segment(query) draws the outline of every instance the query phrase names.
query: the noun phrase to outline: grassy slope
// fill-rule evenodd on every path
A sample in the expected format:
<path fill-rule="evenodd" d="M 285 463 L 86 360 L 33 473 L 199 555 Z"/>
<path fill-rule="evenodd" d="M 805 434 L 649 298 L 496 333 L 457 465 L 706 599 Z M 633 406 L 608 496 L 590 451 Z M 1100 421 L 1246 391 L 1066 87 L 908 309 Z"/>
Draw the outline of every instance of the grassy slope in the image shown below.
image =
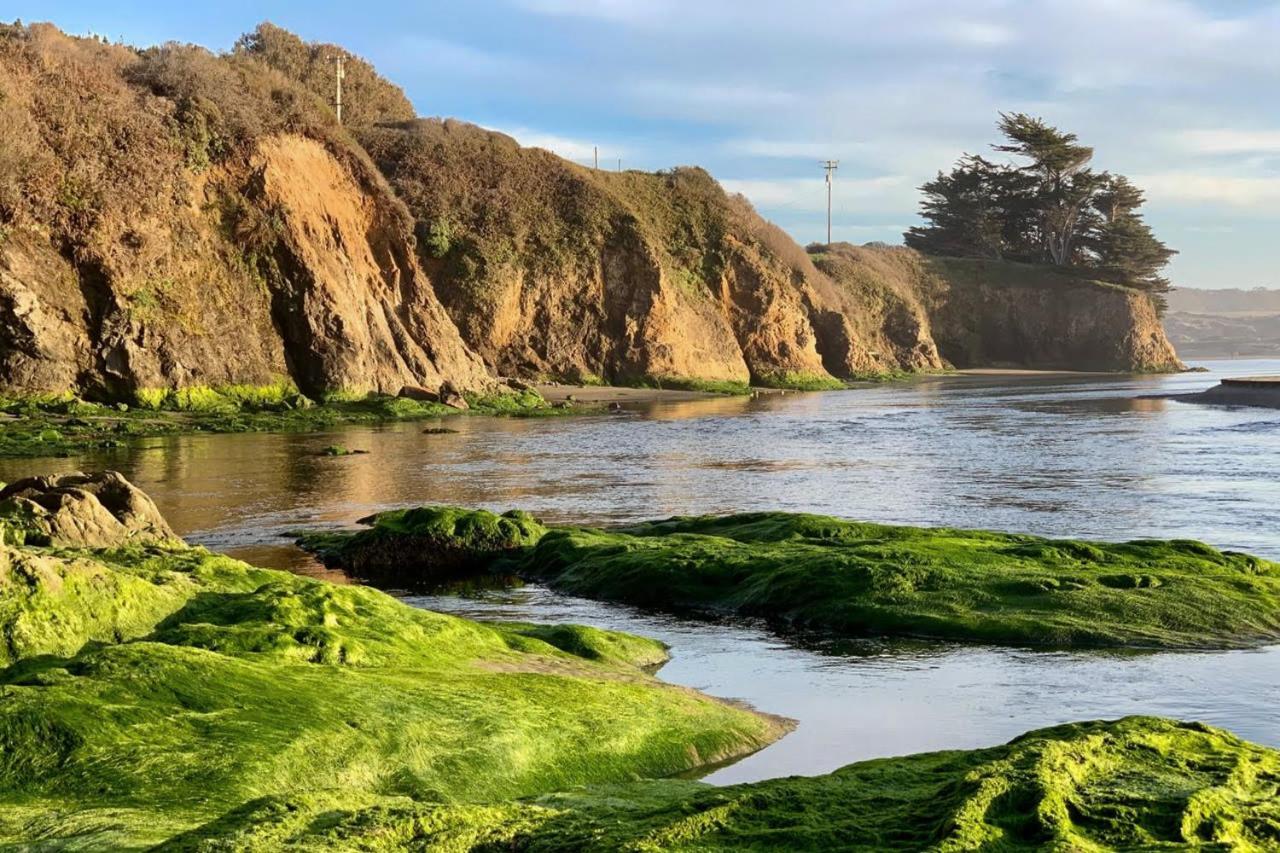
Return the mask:
<path fill-rule="evenodd" d="M 578 627 L 491 626 L 411 608 L 370 588 L 337 586 L 253 567 L 197 549 L 75 553 L 21 549 L 6 556 L 44 570 L 0 571 L 0 615 L 7 635 L 27 638 L 6 648 L 17 662 L 0 671 L 0 844 L 42 839 L 51 846 L 124 849 L 148 846 L 263 796 L 290 796 L 317 788 L 341 790 L 335 802 L 352 808 L 377 796 L 407 796 L 420 800 L 463 801 L 524 796 L 586 783 L 665 775 L 760 746 L 780 734 L 779 724 L 685 690 L 660 684 L 640 670 L 665 656 L 657 642 Z M 56 621 L 75 630 L 33 635 L 21 627 Z"/>
<path fill-rule="evenodd" d="M 613 530 L 552 528 L 531 547 L 518 543 L 519 571 L 571 593 L 653 608 L 707 614 L 764 617 L 784 625 L 848 635 L 900 635 L 1007 644 L 1064 647 L 1116 646 L 1164 648 L 1236 647 L 1280 639 L 1280 566 L 1247 555 L 1221 552 L 1199 542 L 1146 540 L 1113 545 L 978 531 L 883 526 L 803 514 L 755 513 L 721 517 L 678 518 Z M 435 558 L 422 539 L 386 528 L 346 539 L 325 538 L 330 561 L 375 573 L 380 568 L 397 570 L 400 586 L 422 579 Z M 440 513 L 456 519 L 458 509 L 418 510 L 421 520 Z M 473 550 L 473 573 L 491 556 Z"/>
<path fill-rule="evenodd" d="M 352 809 L 350 801 L 322 792 L 305 798 L 263 800 L 189 835 L 171 849 L 219 850 L 436 849 L 517 849 L 530 851 L 893 850 L 1024 850 L 1275 849 L 1280 842 L 1280 754 L 1209 727 L 1136 717 L 1109 723 L 1081 723 L 1035 731 L 993 749 L 932 753 L 853 764 L 824 777 L 780 779 L 723 788 L 669 781 L 641 783 L 546 796 L 533 801 L 481 806 L 436 806 L 383 797 Z"/>

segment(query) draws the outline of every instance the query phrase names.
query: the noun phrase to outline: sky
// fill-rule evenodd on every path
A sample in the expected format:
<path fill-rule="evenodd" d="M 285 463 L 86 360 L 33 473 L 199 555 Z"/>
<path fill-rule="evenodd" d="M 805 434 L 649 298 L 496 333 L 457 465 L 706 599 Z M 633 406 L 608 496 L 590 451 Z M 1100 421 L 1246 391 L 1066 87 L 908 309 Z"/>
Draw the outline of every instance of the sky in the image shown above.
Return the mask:
<path fill-rule="evenodd" d="M 365 58 L 404 89 L 421 115 L 460 117 L 585 163 L 598 145 L 601 167 L 654 169 L 700 164 L 802 243 L 825 239 L 825 189 L 820 160 L 840 160 L 834 188 L 833 240 L 899 242 L 904 229 L 917 222 L 918 186 L 967 152 L 989 154 L 999 111 L 1026 111 L 1075 134 L 1096 149 L 1095 167 L 1126 174 L 1148 193 L 1147 217 L 1159 237 L 1181 252 L 1169 268 L 1174 284 L 1189 287 L 1280 286 L 1280 3 L 1257 0 L 793 0 L 397 0 L 182 3 L 105 2 L 97 0 L 0 0 L 0 20 L 51 21 L 72 34 L 96 33 L 140 46 L 180 40 L 222 51 L 264 18 L 314 41 L 336 42 Z"/>

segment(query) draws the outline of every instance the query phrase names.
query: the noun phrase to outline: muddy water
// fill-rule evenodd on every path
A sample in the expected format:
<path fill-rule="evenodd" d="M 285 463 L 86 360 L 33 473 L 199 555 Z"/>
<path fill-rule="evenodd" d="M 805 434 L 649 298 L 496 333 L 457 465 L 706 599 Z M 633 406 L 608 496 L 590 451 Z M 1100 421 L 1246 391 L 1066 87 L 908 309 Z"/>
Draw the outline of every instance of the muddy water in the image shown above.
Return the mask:
<path fill-rule="evenodd" d="M 1280 361 L 1205 362 L 1212 372 L 1171 377 L 944 377 L 850 392 L 653 405 L 608 416 L 543 420 L 450 419 L 456 434 L 424 435 L 424 424 L 346 429 L 324 434 L 175 437 L 78 460 L 0 461 L 0 481 L 35 472 L 109 466 L 123 471 L 153 495 L 175 527 L 193 540 L 264 565 L 318 572 L 282 535 L 292 528 L 348 524 L 370 511 L 412 503 L 446 502 L 500 509 L 522 506 L 556 522 L 615 522 L 683 513 L 775 509 L 815 511 L 882 522 L 966 526 L 1107 539 L 1186 535 L 1280 560 L 1280 412 L 1262 409 L 1221 409 L 1140 397 L 1147 394 L 1203 390 L 1223 375 L 1280 374 Z M 931 749 L 995 744 L 1033 727 L 1071 720 L 1144 712 L 1207 721 L 1280 747 L 1280 648 L 1249 652 L 1127 656 L 868 643 L 817 649 L 755 629 L 684 622 L 527 588 L 471 597 L 416 598 L 419 605 L 490 618 L 576 621 L 657 636 L 672 645 L 673 659 L 660 676 L 795 718 L 798 730 L 771 748 L 711 775 L 710 781 L 731 782 L 792 773 L 819 773 L 858 759 Z M 371 453 L 334 459 L 315 455 L 334 442 Z"/>

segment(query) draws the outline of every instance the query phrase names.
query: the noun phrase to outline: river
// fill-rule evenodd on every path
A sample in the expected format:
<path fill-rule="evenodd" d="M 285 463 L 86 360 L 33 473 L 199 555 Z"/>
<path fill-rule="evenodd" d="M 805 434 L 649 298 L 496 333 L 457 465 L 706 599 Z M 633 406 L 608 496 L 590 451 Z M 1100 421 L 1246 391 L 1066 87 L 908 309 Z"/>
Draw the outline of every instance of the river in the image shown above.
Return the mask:
<path fill-rule="evenodd" d="M 1224 376 L 1280 373 L 1280 360 L 1204 361 L 1210 372 L 1148 377 L 1074 375 L 942 376 L 851 391 L 651 404 L 608 415 L 543 419 L 451 418 L 452 434 L 423 434 L 423 423 L 346 428 L 323 434 L 186 436 L 157 439 L 80 459 L 0 461 L 0 480 L 75 468 L 116 467 L 152 495 L 177 531 L 197 542 L 257 563 L 340 579 L 293 548 L 284 534 L 291 529 L 346 525 L 378 509 L 418 503 L 452 503 L 496 509 L 525 508 L 556 522 L 608 523 L 690 513 L 767 509 L 805 510 L 881 522 L 971 527 L 1089 538 L 1190 537 L 1280 560 L 1280 411 L 1207 407 L 1146 396 L 1202 390 Z M 821 646 L 775 636 L 760 626 L 698 623 L 560 595 L 531 586 L 472 596 L 409 597 L 417 605 L 481 618 L 579 622 L 656 636 L 671 645 L 673 658 L 660 677 L 797 719 L 798 729 L 777 744 L 705 777 L 716 784 L 824 772 L 855 760 L 929 750 L 992 745 L 1044 724 L 1139 713 L 1203 720 L 1280 748 L 1280 647 L 1219 653 L 1071 654 L 952 645 L 860 642 Z M 367 455 L 332 458 L 316 454 L 330 443 L 369 450 Z"/>

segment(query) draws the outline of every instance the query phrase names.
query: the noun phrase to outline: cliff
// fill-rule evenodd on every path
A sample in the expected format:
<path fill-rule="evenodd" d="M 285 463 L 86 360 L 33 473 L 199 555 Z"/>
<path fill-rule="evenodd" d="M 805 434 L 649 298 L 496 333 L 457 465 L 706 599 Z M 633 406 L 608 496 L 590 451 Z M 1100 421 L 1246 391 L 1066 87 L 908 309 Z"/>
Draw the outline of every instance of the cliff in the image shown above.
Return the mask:
<path fill-rule="evenodd" d="M 47 25 L 0 27 L 0 351 L 0 390 L 74 392 L 106 399 L 127 398 L 146 388 L 291 381 L 311 396 L 332 391 L 397 393 L 405 385 L 485 390 L 498 375 L 593 382 L 828 387 L 868 375 L 987 364 L 1127 370 L 1173 369 L 1178 363 L 1145 296 L 1015 265 L 930 259 L 907 250 L 839 245 L 804 250 L 700 169 L 622 173 L 592 170 L 463 122 L 414 119 L 403 93 L 353 56 L 348 69 L 365 105 L 340 126 L 322 97 L 323 65 L 332 51 L 265 24 L 223 56 L 179 44 L 144 50 L 68 37 Z"/>
<path fill-rule="evenodd" d="M 858 317 L 873 324 L 867 340 L 873 340 L 877 326 L 883 335 L 898 329 L 898 340 L 927 337 L 943 359 L 957 367 L 998 367 L 1139 372 L 1175 371 L 1184 368 L 1166 337 L 1152 300 L 1141 292 L 1111 284 L 1079 278 L 1056 268 L 1001 261 L 932 257 L 904 247 L 835 245 L 815 255 L 818 267 L 828 273 L 837 287 L 860 292 Z M 892 292 L 897 296 L 889 309 L 867 310 L 876 303 L 875 292 Z"/>
<path fill-rule="evenodd" d="M 420 259 L 467 342 L 500 374 L 613 381 L 730 381 L 815 387 L 870 375 L 962 365 L 1154 371 L 1180 368 L 1149 299 L 1144 294 L 1035 266 L 926 257 L 909 249 L 838 244 L 806 252 L 756 213 L 744 198 L 727 195 L 703 170 L 684 168 L 658 174 L 591 170 L 475 126 L 453 121 L 423 120 L 363 130 L 359 138 L 415 217 Z"/>
<path fill-rule="evenodd" d="M 0 376 L 11 391 L 76 391 L 102 397 L 124 397 L 146 387 L 265 382 L 287 377 L 311 395 L 333 390 L 397 392 L 403 385 L 481 387 L 493 383 L 479 358 L 465 346 L 414 258 L 412 223 L 371 162 L 313 95 L 249 55 L 214 56 L 202 50 L 173 45 L 145 51 L 64 36 L 48 25 L 0 28 L 0 120 L 7 130 L 0 144 Z"/>
<path fill-rule="evenodd" d="M 702 169 L 682 168 L 663 173 L 609 172 L 584 168 L 539 149 L 522 148 L 511 138 L 456 121 L 424 120 L 363 130 L 360 140 L 415 216 L 421 260 L 466 341 L 500 374 L 621 382 L 689 380 L 768 383 L 785 377 L 829 379 L 810 291 L 817 275 L 803 250 L 755 213 L 743 198 L 730 196 Z"/>

